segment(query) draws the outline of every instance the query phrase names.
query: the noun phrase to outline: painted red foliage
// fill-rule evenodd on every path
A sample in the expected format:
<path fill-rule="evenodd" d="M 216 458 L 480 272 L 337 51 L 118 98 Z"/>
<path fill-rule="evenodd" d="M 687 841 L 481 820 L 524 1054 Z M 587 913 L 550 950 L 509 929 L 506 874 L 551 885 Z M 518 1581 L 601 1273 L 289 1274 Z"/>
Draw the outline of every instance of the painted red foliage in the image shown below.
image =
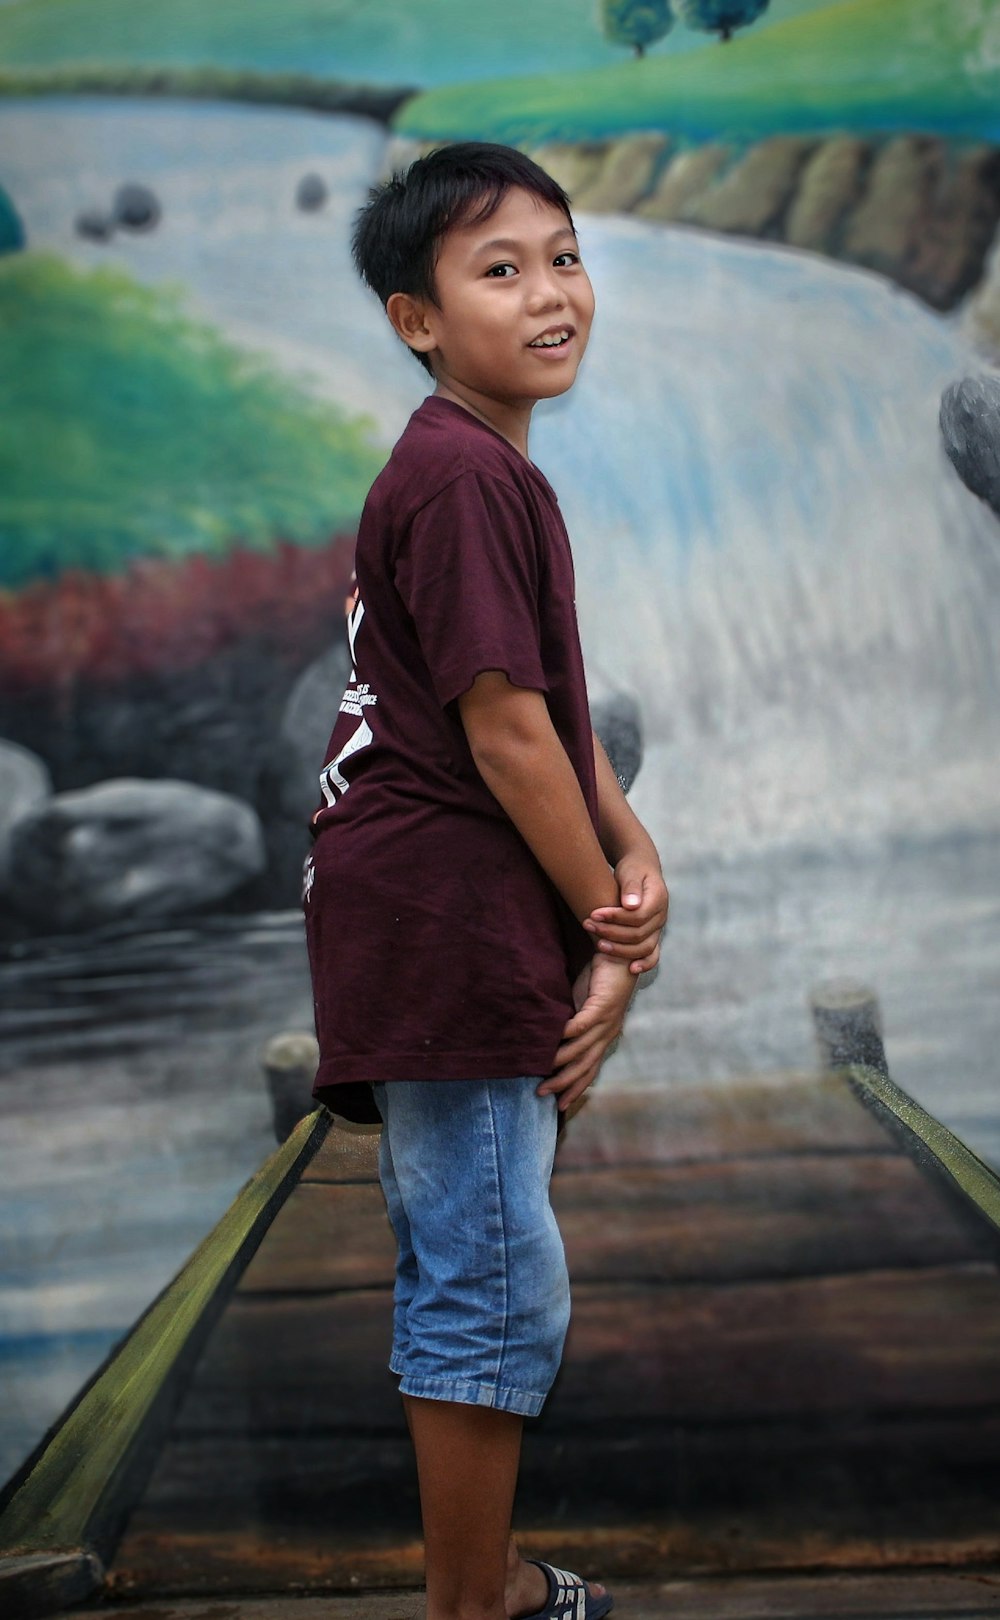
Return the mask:
<path fill-rule="evenodd" d="M 17 592 L 0 592 L 0 687 L 10 689 L 62 689 L 79 681 L 113 683 L 141 674 L 172 672 L 191 667 L 220 651 L 246 641 L 299 665 L 328 643 L 341 625 L 353 560 L 354 536 L 336 536 L 323 548 L 306 548 L 281 540 L 269 554 L 235 547 L 221 558 L 196 555 L 179 561 L 145 559 L 110 577 L 71 569 L 52 582 L 35 582 Z"/>

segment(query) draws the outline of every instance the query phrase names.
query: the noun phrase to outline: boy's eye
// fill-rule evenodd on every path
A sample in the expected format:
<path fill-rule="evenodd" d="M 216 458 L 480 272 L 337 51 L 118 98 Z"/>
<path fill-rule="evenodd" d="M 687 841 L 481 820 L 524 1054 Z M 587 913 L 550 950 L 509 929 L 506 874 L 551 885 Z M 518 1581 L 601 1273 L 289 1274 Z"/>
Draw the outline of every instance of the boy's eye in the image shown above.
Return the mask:
<path fill-rule="evenodd" d="M 487 270 L 486 275 L 498 279 L 509 279 L 505 272 L 509 271 L 517 275 L 516 267 L 511 263 L 507 262 L 494 265 Z M 559 267 L 564 260 L 573 263 L 580 263 L 579 255 L 571 250 L 563 250 L 552 262 Z"/>

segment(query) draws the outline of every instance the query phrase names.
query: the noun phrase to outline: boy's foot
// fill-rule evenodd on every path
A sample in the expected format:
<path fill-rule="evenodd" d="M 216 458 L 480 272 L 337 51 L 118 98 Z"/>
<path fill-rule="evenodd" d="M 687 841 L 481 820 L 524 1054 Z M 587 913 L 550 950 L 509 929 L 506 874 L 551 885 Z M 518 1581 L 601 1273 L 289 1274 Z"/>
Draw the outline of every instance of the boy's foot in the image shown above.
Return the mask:
<path fill-rule="evenodd" d="M 505 1594 L 505 1604 L 508 1620 L 520 1620 L 548 1610 L 551 1592 L 551 1583 L 544 1570 L 539 1564 L 522 1558 L 512 1538 L 508 1552 L 507 1579 Z M 600 1582 L 584 1582 L 589 1596 L 595 1599 L 603 1599 L 607 1596 L 605 1587 Z"/>

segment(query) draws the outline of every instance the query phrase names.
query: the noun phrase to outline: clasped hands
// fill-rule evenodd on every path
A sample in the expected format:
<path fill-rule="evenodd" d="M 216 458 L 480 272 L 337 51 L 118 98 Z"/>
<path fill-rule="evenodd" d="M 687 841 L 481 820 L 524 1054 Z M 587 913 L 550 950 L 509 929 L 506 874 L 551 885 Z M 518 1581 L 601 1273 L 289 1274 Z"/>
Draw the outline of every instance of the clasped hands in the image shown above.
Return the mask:
<path fill-rule="evenodd" d="M 668 915 L 669 893 L 657 864 L 627 855 L 614 868 L 622 904 L 596 908 L 582 924 L 595 941 L 595 954 L 577 978 L 572 990 L 576 1013 L 566 1024 L 553 1071 L 538 1089 L 538 1094 L 558 1093 L 558 1109 L 564 1112 L 583 1094 L 595 1078 L 603 1060 L 620 1035 L 640 974 L 657 966 L 660 953 L 659 939 Z"/>
<path fill-rule="evenodd" d="M 632 856 L 624 856 L 614 869 L 621 899 L 621 905 L 596 908 L 582 925 L 593 937 L 596 950 L 628 964 L 630 972 L 636 976 L 657 966 L 660 954 L 660 937 L 668 916 L 669 893 L 659 868 L 648 861 Z"/>

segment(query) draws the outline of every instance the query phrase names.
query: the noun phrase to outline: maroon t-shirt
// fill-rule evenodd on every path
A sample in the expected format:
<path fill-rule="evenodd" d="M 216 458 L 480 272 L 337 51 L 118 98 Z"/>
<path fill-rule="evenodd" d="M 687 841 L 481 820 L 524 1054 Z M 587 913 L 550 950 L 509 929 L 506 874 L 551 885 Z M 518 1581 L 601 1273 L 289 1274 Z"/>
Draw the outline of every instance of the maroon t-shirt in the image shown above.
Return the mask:
<path fill-rule="evenodd" d="M 484 669 L 504 670 L 513 684 L 544 692 L 553 723 L 577 774 L 595 829 L 598 823 L 592 735 L 576 615 L 572 555 L 556 495 L 544 475 L 496 431 L 454 402 L 431 394 L 414 413 L 365 502 L 356 544 L 357 601 L 348 621 L 353 666 L 320 773 L 322 799 L 306 869 L 303 901 L 321 1058 L 313 1093 L 347 1118 L 376 1120 L 371 1081 L 500 1077 L 551 1072 L 566 1020 L 573 1015 L 571 983 L 593 952 L 587 936 L 476 769 L 455 701 Z"/>

